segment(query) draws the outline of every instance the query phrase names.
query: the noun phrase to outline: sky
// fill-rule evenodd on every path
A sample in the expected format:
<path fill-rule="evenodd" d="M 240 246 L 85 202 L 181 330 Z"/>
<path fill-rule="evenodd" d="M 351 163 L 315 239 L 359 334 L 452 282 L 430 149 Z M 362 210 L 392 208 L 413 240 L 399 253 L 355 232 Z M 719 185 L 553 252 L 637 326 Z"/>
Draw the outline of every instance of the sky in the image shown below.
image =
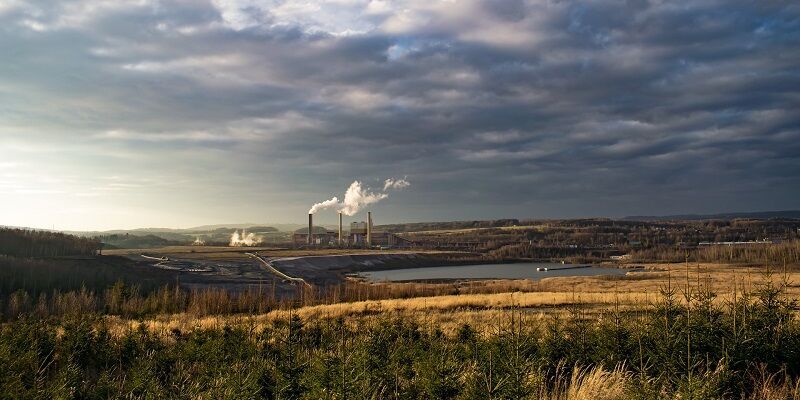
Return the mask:
<path fill-rule="evenodd" d="M 644 215 L 800 209 L 800 5 L 797 1 L 683 0 L 654 1 L 424 0 L 371 1 L 367 0 L 273 1 L 239 0 L 95 0 L 49 1 L 0 0 L 0 225 L 79 230 L 145 227 L 178 227 L 237 222 L 304 222 L 310 205 L 343 194 L 354 180 L 378 193 L 387 178 L 404 179 L 411 185 L 364 209 L 374 210 L 375 222 Z M 335 210 L 320 211 L 317 221 L 335 222 Z"/>

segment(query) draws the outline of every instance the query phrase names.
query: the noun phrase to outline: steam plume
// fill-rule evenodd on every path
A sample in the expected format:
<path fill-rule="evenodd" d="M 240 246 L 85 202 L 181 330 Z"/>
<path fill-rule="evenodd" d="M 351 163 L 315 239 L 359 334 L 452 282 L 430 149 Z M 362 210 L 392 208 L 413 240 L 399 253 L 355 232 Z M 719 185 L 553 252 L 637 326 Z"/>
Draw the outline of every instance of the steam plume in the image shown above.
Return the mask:
<path fill-rule="evenodd" d="M 394 189 L 401 190 L 411 185 L 405 178 L 397 179 L 388 178 L 384 182 L 384 189 L 383 187 L 384 192 L 390 189 Z"/>
<path fill-rule="evenodd" d="M 384 193 L 373 193 L 369 191 L 369 188 L 363 188 L 360 181 L 354 181 L 347 190 L 345 194 L 344 201 L 339 209 L 344 215 L 351 216 L 355 214 L 362 208 L 367 205 L 375 203 L 388 197 L 388 194 Z"/>
<path fill-rule="evenodd" d="M 332 208 L 336 208 L 340 212 L 345 215 L 350 216 L 354 215 L 367 205 L 376 203 L 388 197 L 387 191 L 391 189 L 400 190 L 411 185 L 405 178 L 398 179 L 390 178 L 385 180 L 382 192 L 374 192 L 357 180 L 352 183 L 347 190 L 342 201 L 335 197 L 313 205 L 309 210 L 309 214 L 314 214 L 319 211 Z"/>
<path fill-rule="evenodd" d="M 318 203 L 314 204 L 309 210 L 309 214 L 314 214 L 319 211 L 326 209 L 333 208 L 339 206 L 339 201 L 337 197 L 332 197 L 331 199 Z"/>
<path fill-rule="evenodd" d="M 230 246 L 235 247 L 250 246 L 254 246 L 261 243 L 264 239 L 260 236 L 256 235 L 253 233 L 247 233 L 245 229 L 243 229 L 241 235 L 236 230 L 231 236 L 229 247 Z"/>

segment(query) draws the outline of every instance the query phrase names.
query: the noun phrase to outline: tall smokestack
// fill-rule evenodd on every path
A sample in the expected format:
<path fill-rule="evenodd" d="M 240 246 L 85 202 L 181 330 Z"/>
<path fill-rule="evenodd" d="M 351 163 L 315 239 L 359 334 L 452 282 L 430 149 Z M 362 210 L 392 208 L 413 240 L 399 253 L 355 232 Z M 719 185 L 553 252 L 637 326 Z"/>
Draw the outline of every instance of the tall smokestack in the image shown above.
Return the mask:
<path fill-rule="evenodd" d="M 340 246 L 343 245 L 343 225 L 342 220 L 343 222 L 343 217 L 341 212 L 338 213 L 339 219 L 339 225 L 338 238 L 338 242 Z"/>
<path fill-rule="evenodd" d="M 308 245 L 311 245 L 312 243 L 313 222 L 313 214 L 309 213 L 308 216 L 308 234 L 307 241 Z"/>
<path fill-rule="evenodd" d="M 366 243 L 367 241 L 367 246 L 370 247 L 372 246 L 371 233 L 372 235 L 372 219 L 371 212 L 368 212 L 367 231 L 367 238 Z"/>

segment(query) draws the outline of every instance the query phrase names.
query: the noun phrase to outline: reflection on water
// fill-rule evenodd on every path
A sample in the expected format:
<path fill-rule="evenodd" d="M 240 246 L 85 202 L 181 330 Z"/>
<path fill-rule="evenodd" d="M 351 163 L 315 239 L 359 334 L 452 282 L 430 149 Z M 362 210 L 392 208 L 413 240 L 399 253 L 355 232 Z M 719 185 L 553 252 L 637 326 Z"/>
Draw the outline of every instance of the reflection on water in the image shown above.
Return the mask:
<path fill-rule="evenodd" d="M 623 275 L 629 270 L 622 269 L 569 264 L 543 263 L 516 263 L 514 264 L 491 264 L 436 267 L 401 269 L 378 271 L 361 272 L 360 275 L 372 281 L 399 281 L 422 280 L 451 279 L 539 279 L 548 277 L 569 276 Z"/>

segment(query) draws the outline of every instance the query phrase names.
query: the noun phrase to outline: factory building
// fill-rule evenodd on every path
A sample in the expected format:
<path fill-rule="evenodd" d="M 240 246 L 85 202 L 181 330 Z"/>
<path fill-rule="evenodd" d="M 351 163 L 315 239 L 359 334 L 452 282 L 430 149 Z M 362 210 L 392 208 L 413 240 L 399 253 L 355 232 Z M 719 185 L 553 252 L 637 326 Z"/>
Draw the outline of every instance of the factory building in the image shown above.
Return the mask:
<path fill-rule="evenodd" d="M 361 222 L 352 222 L 350 226 L 350 231 L 347 237 L 347 243 L 355 246 L 366 245 L 369 243 L 373 246 L 388 246 L 392 247 L 399 246 L 407 246 L 411 244 L 409 241 L 389 232 L 370 230 L 368 222 L 363 221 Z"/>
<path fill-rule="evenodd" d="M 338 231 L 330 230 L 320 226 L 313 226 L 313 217 L 309 214 L 309 227 L 296 230 L 293 235 L 293 243 L 296 245 L 338 245 L 360 247 L 376 246 L 387 247 L 404 247 L 411 246 L 413 243 L 392 233 L 373 230 L 372 223 L 371 212 L 368 212 L 368 221 L 354 222 L 350 223 L 350 232 L 343 231 L 342 220 L 342 215 L 339 213 L 339 226 Z M 312 233 L 310 239 L 308 233 L 310 229 Z"/>
<path fill-rule="evenodd" d="M 309 228 L 305 227 L 297 230 L 293 233 L 293 243 L 296 245 L 305 245 L 309 244 L 316 245 L 324 245 L 335 244 L 337 237 L 336 232 L 332 231 L 320 226 L 313 226 L 310 244 L 308 234 Z"/>

